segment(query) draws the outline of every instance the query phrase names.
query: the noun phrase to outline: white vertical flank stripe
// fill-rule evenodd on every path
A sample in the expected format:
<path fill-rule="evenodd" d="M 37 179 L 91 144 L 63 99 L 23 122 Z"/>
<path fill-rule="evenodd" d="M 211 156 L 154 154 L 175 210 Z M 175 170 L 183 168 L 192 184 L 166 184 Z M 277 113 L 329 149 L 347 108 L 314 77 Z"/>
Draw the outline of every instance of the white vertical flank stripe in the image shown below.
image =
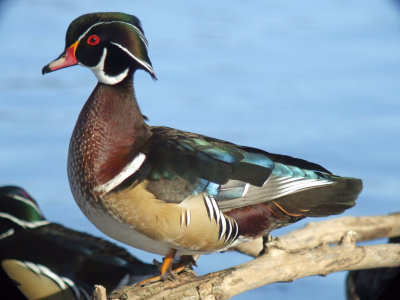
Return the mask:
<path fill-rule="evenodd" d="M 188 227 L 190 223 L 191 219 L 191 215 L 189 210 L 186 210 L 186 226 Z"/>
<path fill-rule="evenodd" d="M 221 228 L 220 235 L 218 241 L 220 241 L 225 234 L 226 232 L 226 221 L 224 216 L 222 212 L 221 214 Z"/>
<path fill-rule="evenodd" d="M 211 201 L 214 211 L 216 215 L 216 223 L 219 223 L 222 213 L 220 212 L 219 207 L 218 207 L 214 198 L 215 197 L 210 196 Z"/>
<path fill-rule="evenodd" d="M 185 212 L 186 211 L 182 210 L 180 220 L 180 226 L 182 227 L 185 222 Z"/>
<path fill-rule="evenodd" d="M 214 213 L 213 212 L 213 207 L 211 203 L 211 201 L 207 194 L 204 194 L 204 197 L 206 205 L 208 209 L 209 215 L 210 220 L 213 220 Z"/>

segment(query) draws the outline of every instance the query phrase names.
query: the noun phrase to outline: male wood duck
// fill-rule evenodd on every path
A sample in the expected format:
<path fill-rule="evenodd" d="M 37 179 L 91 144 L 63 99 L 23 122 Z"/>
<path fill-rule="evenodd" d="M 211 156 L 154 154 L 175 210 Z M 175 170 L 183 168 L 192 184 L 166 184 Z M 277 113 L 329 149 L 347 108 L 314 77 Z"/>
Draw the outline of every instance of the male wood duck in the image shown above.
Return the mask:
<path fill-rule="evenodd" d="M 0 277 L 1 293 L 14 300 L 23 299 L 59 299 L 68 300 L 89 299 L 95 284 L 101 284 L 111 291 L 122 285 L 129 285 L 157 272 L 157 268 L 153 265 L 143 263 L 127 253 L 124 249 L 102 239 L 66 228 L 61 225 L 47 221 L 44 217 L 37 204 L 25 190 L 14 186 L 0 187 L 0 258 L 1 262 Z"/>
<path fill-rule="evenodd" d="M 42 69 L 43 74 L 78 64 L 91 69 L 97 78 L 98 83 L 80 113 L 71 138 L 68 159 L 68 173 L 71 190 L 78 205 L 91 222 L 107 235 L 128 245 L 165 256 L 159 271 L 162 279 L 170 273 L 172 261 L 175 256 L 188 256 L 224 250 L 236 244 L 266 235 L 272 230 L 289 224 L 308 216 L 323 216 L 338 214 L 355 205 L 355 201 L 362 188 L 362 180 L 336 176 L 317 164 L 288 156 L 269 153 L 262 150 L 238 145 L 202 135 L 165 127 L 149 126 L 139 108 L 134 94 L 133 75 L 139 69 L 148 72 L 152 78 L 156 78 L 147 50 L 148 44 L 139 20 L 134 16 L 122 13 L 91 13 L 79 17 L 72 22 L 67 30 L 65 51 Z"/>

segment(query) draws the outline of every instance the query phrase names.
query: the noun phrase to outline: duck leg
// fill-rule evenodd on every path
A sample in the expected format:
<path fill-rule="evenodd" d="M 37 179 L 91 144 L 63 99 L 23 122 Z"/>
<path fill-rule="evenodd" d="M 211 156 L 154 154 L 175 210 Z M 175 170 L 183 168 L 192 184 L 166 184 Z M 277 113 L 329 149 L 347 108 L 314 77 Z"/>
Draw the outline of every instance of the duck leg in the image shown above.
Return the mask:
<path fill-rule="evenodd" d="M 197 266 L 196 260 L 200 257 L 200 254 L 196 254 L 198 255 L 182 255 L 177 263 L 173 264 L 172 269 L 174 273 L 178 273 L 182 271 L 185 267 L 189 267 L 191 270 L 193 266 Z"/>
<path fill-rule="evenodd" d="M 160 267 L 160 275 L 159 275 L 162 280 L 164 280 L 168 278 L 172 275 L 172 269 L 173 261 L 177 251 L 176 249 L 170 249 L 170 252 L 164 257 L 163 262 Z"/>
<path fill-rule="evenodd" d="M 177 251 L 176 249 L 170 249 L 170 250 L 167 255 L 163 258 L 163 261 L 159 268 L 159 275 L 148 278 L 143 280 L 136 284 L 141 286 L 150 283 L 155 282 L 160 280 L 164 280 L 172 276 L 173 278 L 172 271 L 172 267 L 173 261 Z M 184 268 L 178 268 L 177 272 L 179 272 Z"/>

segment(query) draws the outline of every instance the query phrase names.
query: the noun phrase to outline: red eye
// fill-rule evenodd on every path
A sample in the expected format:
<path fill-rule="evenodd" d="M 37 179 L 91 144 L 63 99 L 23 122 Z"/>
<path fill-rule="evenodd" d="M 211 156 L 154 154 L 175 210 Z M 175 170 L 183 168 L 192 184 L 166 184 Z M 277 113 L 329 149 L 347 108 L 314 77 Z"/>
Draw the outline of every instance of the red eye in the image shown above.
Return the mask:
<path fill-rule="evenodd" d="M 93 46 L 97 45 L 100 41 L 100 40 L 99 36 L 95 35 L 92 35 L 88 37 L 87 42 L 89 45 Z"/>

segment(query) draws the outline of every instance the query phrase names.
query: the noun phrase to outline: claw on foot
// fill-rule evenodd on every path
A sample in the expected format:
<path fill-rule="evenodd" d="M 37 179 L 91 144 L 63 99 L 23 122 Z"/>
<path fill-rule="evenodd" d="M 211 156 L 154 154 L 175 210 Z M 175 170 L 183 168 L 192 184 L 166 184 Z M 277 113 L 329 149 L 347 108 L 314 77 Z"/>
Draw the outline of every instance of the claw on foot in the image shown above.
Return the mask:
<path fill-rule="evenodd" d="M 158 262 L 157 260 L 153 260 L 153 262 L 159 269 L 159 275 L 145 279 L 136 284 L 142 286 L 146 284 L 156 282 L 161 280 L 163 281 L 168 279 L 172 280 L 176 279 L 176 274 L 178 274 L 184 270 L 186 266 L 192 267 L 193 266 L 197 266 L 195 260 L 192 255 L 187 255 L 181 256 L 180 260 L 177 263 L 173 264 L 173 261 L 176 254 L 177 250 L 171 249 L 169 253 L 165 256 L 162 263 Z"/>
<path fill-rule="evenodd" d="M 269 235 L 265 235 L 267 236 L 263 236 L 263 249 L 260 251 L 259 256 L 264 254 L 268 252 L 269 249 L 274 249 L 272 248 L 281 249 L 285 249 L 285 245 L 283 241 L 277 237 L 273 237 Z"/>

